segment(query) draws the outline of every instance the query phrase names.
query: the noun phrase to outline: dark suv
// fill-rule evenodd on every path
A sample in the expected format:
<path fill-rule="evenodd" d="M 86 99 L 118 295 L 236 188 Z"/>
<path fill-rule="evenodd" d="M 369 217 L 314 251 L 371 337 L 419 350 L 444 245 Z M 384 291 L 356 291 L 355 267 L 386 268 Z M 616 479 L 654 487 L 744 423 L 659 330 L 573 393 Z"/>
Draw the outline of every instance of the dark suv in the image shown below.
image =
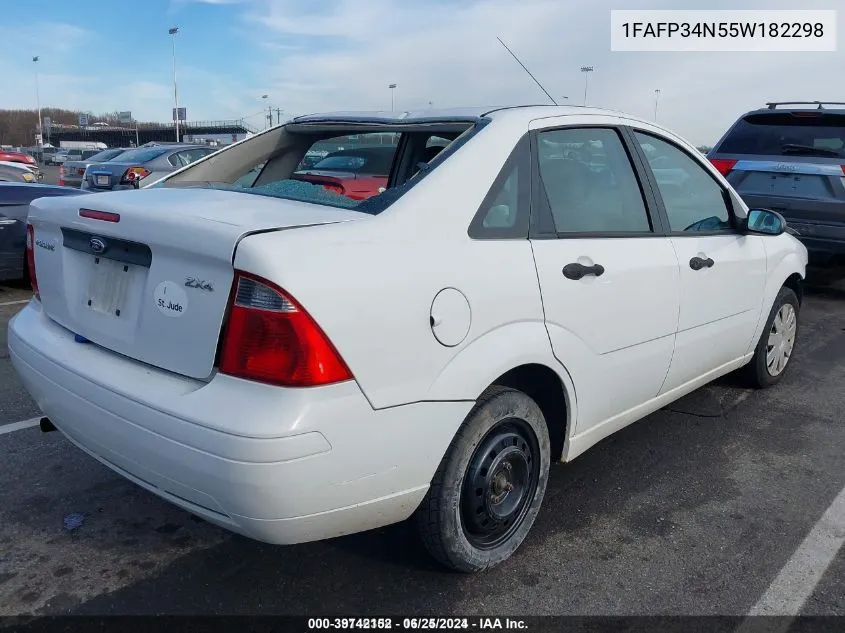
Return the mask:
<path fill-rule="evenodd" d="M 845 102 L 767 102 L 767 107 L 744 114 L 726 133 L 708 154 L 708 158 L 728 180 L 750 208 L 767 208 L 781 213 L 807 247 L 812 261 L 823 263 L 835 257 L 845 257 Z"/>

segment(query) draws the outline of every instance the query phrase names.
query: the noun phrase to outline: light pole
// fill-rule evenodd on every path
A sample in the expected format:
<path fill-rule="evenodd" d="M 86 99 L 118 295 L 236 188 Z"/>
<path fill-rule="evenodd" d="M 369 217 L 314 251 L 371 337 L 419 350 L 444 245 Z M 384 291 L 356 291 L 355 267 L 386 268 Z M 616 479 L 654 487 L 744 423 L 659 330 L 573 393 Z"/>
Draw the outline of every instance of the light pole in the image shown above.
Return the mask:
<path fill-rule="evenodd" d="M 174 88 L 175 122 L 175 126 L 176 142 L 179 143 L 179 115 L 178 96 L 177 85 L 176 62 L 175 40 L 175 36 L 178 32 L 178 27 L 173 27 L 168 30 L 169 35 L 171 36 L 173 61 L 173 84 Z"/>
<path fill-rule="evenodd" d="M 394 101 L 395 90 L 397 86 L 397 84 L 393 83 L 388 86 L 391 91 L 391 112 L 393 112 L 395 108 L 395 99 Z"/>
<path fill-rule="evenodd" d="M 586 106 L 587 100 L 588 83 L 588 79 L 589 73 L 594 71 L 594 66 L 582 66 L 580 70 L 584 73 L 585 79 L 584 100 L 583 105 Z"/>
<path fill-rule="evenodd" d="M 656 88 L 654 92 L 655 94 L 654 116 L 654 121 L 657 122 L 658 106 L 659 101 L 659 97 L 661 90 Z"/>
<path fill-rule="evenodd" d="M 264 94 L 261 97 L 263 103 L 268 103 L 267 107 L 268 109 L 267 122 L 268 122 L 265 126 L 265 130 L 272 126 L 272 108 L 267 100 L 270 95 Z"/>
<path fill-rule="evenodd" d="M 35 64 L 36 99 L 37 100 L 38 120 L 38 147 L 40 148 L 43 144 L 43 136 L 42 121 L 40 101 L 40 92 L 39 83 L 38 66 L 39 56 L 35 56 L 31 59 Z"/>

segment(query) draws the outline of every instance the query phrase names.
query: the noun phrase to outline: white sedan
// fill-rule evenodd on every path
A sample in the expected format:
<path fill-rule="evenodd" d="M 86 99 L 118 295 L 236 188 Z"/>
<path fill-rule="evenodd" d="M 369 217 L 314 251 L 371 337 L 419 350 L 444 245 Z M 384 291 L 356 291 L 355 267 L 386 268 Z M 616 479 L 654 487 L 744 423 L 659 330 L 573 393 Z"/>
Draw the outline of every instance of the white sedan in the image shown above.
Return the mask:
<path fill-rule="evenodd" d="M 597 109 L 534 106 L 397 113 L 346 113 L 298 118 L 196 162 L 145 189 L 78 198 L 42 198 L 31 204 L 27 251 L 35 297 L 10 323 L 8 345 L 15 368 L 46 416 L 74 444 L 138 485 L 215 524 L 265 542 L 288 544 L 337 537 L 414 517 L 426 546 L 444 565 L 470 573 L 504 561 L 521 545 L 541 508 L 551 461 L 570 461 L 607 436 L 728 372 L 740 369 L 761 388 L 780 381 L 794 353 L 807 253 L 775 212 L 749 209 L 695 147 L 653 123 Z M 365 145 L 389 146 L 393 157 L 389 177 L 297 169 L 305 154 Z M 662 156 L 661 168 L 685 173 L 684 178 L 660 179 L 651 170 L 642 145 Z M 567 145 L 591 148 L 591 163 L 547 149 Z"/>

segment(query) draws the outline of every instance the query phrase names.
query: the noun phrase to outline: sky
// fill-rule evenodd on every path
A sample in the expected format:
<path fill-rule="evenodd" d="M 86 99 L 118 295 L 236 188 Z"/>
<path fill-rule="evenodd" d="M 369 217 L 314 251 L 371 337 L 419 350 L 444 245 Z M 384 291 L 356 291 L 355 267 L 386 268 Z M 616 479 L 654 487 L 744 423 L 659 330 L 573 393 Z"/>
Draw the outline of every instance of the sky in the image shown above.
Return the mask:
<path fill-rule="evenodd" d="M 179 105 L 187 108 L 188 120 L 244 119 L 260 128 L 268 105 L 282 110 L 282 120 L 304 113 L 340 110 L 385 110 L 391 107 L 390 83 L 395 83 L 395 109 L 549 102 L 546 97 L 495 38 L 499 35 L 559 102 L 581 105 L 584 100 L 584 77 L 579 67 L 591 64 L 587 103 L 654 119 L 655 89 L 660 89 L 658 122 L 698 144 L 713 144 L 738 116 L 769 101 L 799 99 L 845 101 L 845 46 L 833 53 L 679 53 L 611 52 L 610 47 L 610 9 L 794 9 L 794 0 L 505 0 L 146 0 L 128 3 L 101 0 L 3 2 L 0 44 L 0 109 L 36 107 L 35 54 L 41 105 L 98 113 L 130 110 L 138 120 L 169 120 L 173 103 L 173 41 L 167 29 L 178 26 L 175 42 Z M 836 9 L 838 0 L 802 0 L 800 8 Z"/>

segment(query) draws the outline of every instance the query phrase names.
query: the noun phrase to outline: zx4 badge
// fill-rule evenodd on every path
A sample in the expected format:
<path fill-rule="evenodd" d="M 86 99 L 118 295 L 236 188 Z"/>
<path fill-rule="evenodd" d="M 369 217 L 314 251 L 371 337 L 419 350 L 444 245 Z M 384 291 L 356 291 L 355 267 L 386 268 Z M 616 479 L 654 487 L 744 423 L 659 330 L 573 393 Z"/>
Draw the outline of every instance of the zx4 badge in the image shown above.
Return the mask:
<path fill-rule="evenodd" d="M 185 277 L 185 286 L 190 288 L 194 288 L 207 291 L 212 293 L 214 290 L 213 284 L 211 282 L 205 281 L 195 277 Z"/>

